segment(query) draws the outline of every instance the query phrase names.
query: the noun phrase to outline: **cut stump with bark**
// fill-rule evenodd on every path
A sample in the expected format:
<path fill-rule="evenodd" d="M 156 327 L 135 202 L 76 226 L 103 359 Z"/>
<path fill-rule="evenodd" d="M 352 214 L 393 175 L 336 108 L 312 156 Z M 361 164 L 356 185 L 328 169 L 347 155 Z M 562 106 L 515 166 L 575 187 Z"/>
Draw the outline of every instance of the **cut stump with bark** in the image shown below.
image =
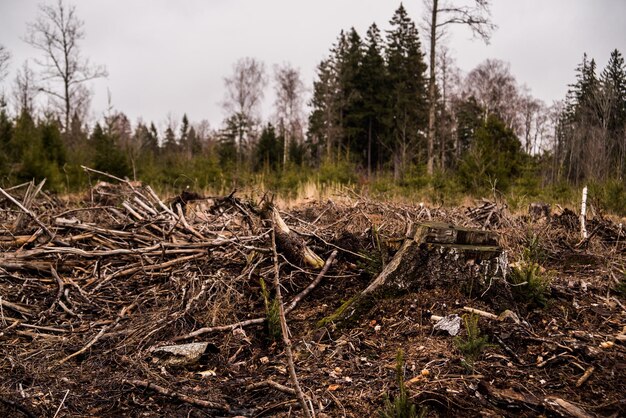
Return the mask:
<path fill-rule="evenodd" d="M 508 305 L 509 298 L 502 283 L 495 284 L 493 279 L 502 278 L 506 269 L 506 260 L 499 245 L 498 235 L 494 232 L 460 227 L 448 223 L 428 222 L 410 228 L 400 248 L 393 258 L 364 290 L 344 303 L 335 313 L 321 321 L 318 325 L 323 326 L 332 322 L 344 322 L 349 319 L 357 317 L 372 305 L 376 299 L 396 296 L 403 293 L 426 288 L 443 287 L 456 287 L 461 291 L 471 296 L 491 299 L 496 306 Z"/>

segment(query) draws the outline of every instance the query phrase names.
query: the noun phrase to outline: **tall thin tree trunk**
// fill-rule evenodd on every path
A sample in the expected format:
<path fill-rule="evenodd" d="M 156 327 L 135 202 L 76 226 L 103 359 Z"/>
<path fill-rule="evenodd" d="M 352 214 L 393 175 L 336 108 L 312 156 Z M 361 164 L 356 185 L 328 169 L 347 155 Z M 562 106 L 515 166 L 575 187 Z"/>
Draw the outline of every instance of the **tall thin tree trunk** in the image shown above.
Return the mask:
<path fill-rule="evenodd" d="M 438 2 L 438 0 L 432 0 L 431 36 L 430 43 L 430 68 L 429 91 L 429 112 L 428 137 L 427 173 L 432 176 L 434 169 L 434 147 L 435 125 L 436 110 L 435 93 L 435 57 L 436 37 Z"/>

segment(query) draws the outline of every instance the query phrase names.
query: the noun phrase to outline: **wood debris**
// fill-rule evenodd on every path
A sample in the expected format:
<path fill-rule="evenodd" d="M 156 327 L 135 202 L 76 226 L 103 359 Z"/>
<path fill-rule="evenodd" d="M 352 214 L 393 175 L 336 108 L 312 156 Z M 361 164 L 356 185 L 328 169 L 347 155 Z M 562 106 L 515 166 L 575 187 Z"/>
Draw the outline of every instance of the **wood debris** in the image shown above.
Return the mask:
<path fill-rule="evenodd" d="M 309 410 L 317 416 L 376 416 L 385 396 L 398 394 L 394 364 L 399 348 L 405 352 L 404 376 L 411 401 L 434 416 L 626 416 L 625 293 L 626 240 L 623 227 L 614 218 L 587 216 L 588 237 L 580 244 L 580 216 L 570 209 L 560 210 L 546 220 L 510 214 L 504 204 L 482 201 L 473 209 L 440 208 L 375 201 L 352 193 L 282 211 L 276 207 L 279 218 L 264 223 L 261 199 L 241 199 L 236 195 L 209 197 L 187 190 L 185 195 L 164 199 L 146 185 L 108 177 L 108 181 L 80 197 L 60 198 L 31 183 L 3 191 L 0 204 L 0 416 L 24 416 L 261 416 L 302 415 Z M 431 246 L 432 256 L 415 275 L 421 286 L 396 286 L 396 292 L 377 294 L 360 315 L 341 328 L 321 324 L 351 298 L 367 290 L 384 271 L 410 271 L 410 259 L 396 256 L 420 245 Z M 528 256 L 531 238 L 542 273 L 550 276 L 548 305 L 539 309 L 509 296 L 515 288 L 500 281 L 504 265 Z M 457 337 L 434 331 L 435 316 L 477 317 L 477 325 L 489 343 L 470 366 L 457 342 L 468 334 L 463 320 Z M 288 366 L 282 342 L 270 339 L 267 308 L 278 294 L 271 288 L 265 303 L 260 280 L 279 284 L 293 364 Z M 278 243 L 273 257 L 272 230 L 287 227 L 300 249 L 307 247 L 316 257 L 292 256 Z M 446 245 L 493 246 L 493 265 L 483 257 L 450 257 Z M 486 242 L 460 244 L 469 229 Z M 452 229 L 436 231 L 435 224 L 454 225 Z M 412 225 L 431 225 L 418 234 Z"/>

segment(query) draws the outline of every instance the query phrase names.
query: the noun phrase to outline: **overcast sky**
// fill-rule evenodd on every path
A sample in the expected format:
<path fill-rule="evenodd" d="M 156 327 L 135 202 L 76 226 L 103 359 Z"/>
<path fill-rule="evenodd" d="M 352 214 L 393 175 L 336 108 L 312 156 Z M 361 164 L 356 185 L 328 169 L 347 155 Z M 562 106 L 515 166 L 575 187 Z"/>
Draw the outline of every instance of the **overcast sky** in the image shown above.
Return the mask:
<path fill-rule="evenodd" d="M 163 126 L 168 114 L 179 120 L 185 111 L 193 122 L 207 118 L 213 128 L 218 128 L 224 116 L 220 103 L 224 96 L 223 78 L 231 73 L 233 63 L 241 57 L 250 56 L 263 61 L 270 72 L 272 65 L 287 62 L 300 69 L 307 88 L 311 88 L 317 64 L 325 57 L 340 31 L 354 26 L 362 36 L 373 21 L 384 30 L 400 2 L 389 0 L 76 0 L 77 14 L 85 23 L 86 38 L 82 45 L 83 54 L 96 63 L 106 65 L 109 75 L 107 79 L 93 82 L 92 116 L 99 119 L 107 107 L 107 88 L 110 92 L 113 106 L 127 114 L 134 123 L 139 117 Z M 606 64 L 611 50 L 616 48 L 626 55 L 626 0 L 492 0 L 492 21 L 499 26 L 488 46 L 472 38 L 468 30 L 457 28 L 451 33 L 448 43 L 459 67 L 466 72 L 487 58 L 495 58 L 510 62 L 512 71 L 520 84 L 527 84 L 533 95 L 549 103 L 564 97 L 568 84 L 574 81 L 574 70 L 585 52 L 597 60 L 600 70 Z M 38 53 L 23 41 L 27 23 L 37 18 L 39 0 L 0 0 L 0 41 L 13 55 L 10 75 L 1 88 L 8 90 L 18 68 L 24 60 L 33 58 Z M 404 1 L 408 13 L 417 23 L 424 13 L 422 0 Z M 271 97 L 269 86 L 264 113 L 270 113 Z"/>

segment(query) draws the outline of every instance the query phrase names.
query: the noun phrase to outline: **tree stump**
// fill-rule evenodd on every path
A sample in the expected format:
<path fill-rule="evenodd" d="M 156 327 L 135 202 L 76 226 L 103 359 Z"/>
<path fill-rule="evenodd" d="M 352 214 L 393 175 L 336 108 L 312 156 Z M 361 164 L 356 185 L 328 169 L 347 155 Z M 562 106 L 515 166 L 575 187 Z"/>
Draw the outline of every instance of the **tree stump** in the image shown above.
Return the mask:
<path fill-rule="evenodd" d="M 501 283 L 494 285 L 494 279 L 503 278 L 506 267 L 506 260 L 498 243 L 498 236 L 495 232 L 458 227 L 447 223 L 429 222 L 420 224 L 410 229 L 402 245 L 393 258 L 370 284 L 363 291 L 346 302 L 332 315 L 322 320 L 319 325 L 337 321 L 341 322 L 354 317 L 370 307 L 377 298 L 391 297 L 405 292 L 441 286 L 457 288 L 471 297 L 478 297 L 490 299 L 494 305 L 507 306 L 511 300 Z"/>

